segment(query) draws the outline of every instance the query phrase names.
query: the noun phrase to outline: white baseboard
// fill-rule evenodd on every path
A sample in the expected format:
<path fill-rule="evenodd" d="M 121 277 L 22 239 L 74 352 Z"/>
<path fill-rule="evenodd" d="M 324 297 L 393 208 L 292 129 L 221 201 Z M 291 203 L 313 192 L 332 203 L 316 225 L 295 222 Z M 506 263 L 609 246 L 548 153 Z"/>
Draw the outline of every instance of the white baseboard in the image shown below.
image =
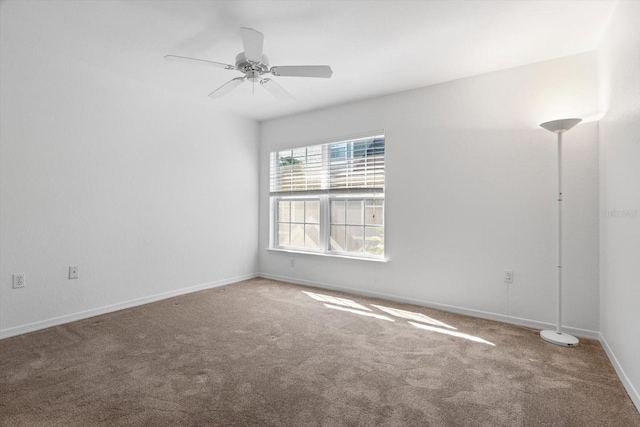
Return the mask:
<path fill-rule="evenodd" d="M 149 296 L 84 311 L 18 326 L 0 330 L 0 339 L 8 338 L 14 336 L 47 328 L 116 311 L 134 307 L 169 298 L 199 291 L 223 286 L 257 277 L 257 274 L 249 274 L 197 285 Z"/>
<path fill-rule="evenodd" d="M 555 329 L 555 324 L 510 316 L 495 313 L 432 302 L 418 299 L 399 296 L 391 294 L 375 292 L 360 289 L 338 286 L 322 282 L 311 281 L 295 278 L 264 273 L 258 273 L 257 276 L 269 279 L 282 281 L 296 284 L 351 293 L 355 294 L 422 306 L 460 314 L 492 320 L 538 329 Z M 584 329 L 564 326 L 563 330 L 573 335 L 584 338 L 599 339 L 600 335 L 598 331 Z"/>
<path fill-rule="evenodd" d="M 629 396 L 639 412 L 640 412 L 640 395 L 631 382 L 620 364 L 614 354 L 603 335 L 600 332 L 599 339 L 601 344 L 604 350 L 612 364 L 617 374 L 624 386 Z"/>

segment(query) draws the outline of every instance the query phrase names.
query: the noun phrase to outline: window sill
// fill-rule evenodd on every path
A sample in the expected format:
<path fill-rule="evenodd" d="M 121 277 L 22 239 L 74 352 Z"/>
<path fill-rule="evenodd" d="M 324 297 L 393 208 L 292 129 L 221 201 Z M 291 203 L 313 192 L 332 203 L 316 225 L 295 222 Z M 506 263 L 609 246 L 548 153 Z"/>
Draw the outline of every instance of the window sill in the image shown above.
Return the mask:
<path fill-rule="evenodd" d="M 378 258 L 359 256 L 340 254 L 327 253 L 315 252 L 299 251 L 290 249 L 268 248 L 266 250 L 269 252 L 284 254 L 289 254 L 304 255 L 324 257 L 333 258 L 348 259 L 353 260 L 375 262 L 382 263 L 386 263 L 390 260 L 386 258 Z"/>

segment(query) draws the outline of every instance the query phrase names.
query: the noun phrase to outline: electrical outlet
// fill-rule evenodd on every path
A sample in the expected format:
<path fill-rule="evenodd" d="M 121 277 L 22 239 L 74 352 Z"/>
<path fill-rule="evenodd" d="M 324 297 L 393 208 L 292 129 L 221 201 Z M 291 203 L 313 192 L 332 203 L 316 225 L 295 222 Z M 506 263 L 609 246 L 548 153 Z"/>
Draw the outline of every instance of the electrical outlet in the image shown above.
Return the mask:
<path fill-rule="evenodd" d="M 290 267 L 293 268 L 295 267 L 295 259 L 291 258 L 290 261 Z"/>
<path fill-rule="evenodd" d="M 504 282 L 507 283 L 513 283 L 513 270 L 504 270 Z"/>
<path fill-rule="evenodd" d="M 24 272 L 19 274 L 13 274 L 13 288 L 24 288 L 25 286 L 25 276 Z"/>
<path fill-rule="evenodd" d="M 79 271 L 77 266 L 70 266 L 69 269 L 69 279 L 77 279 L 79 276 Z"/>

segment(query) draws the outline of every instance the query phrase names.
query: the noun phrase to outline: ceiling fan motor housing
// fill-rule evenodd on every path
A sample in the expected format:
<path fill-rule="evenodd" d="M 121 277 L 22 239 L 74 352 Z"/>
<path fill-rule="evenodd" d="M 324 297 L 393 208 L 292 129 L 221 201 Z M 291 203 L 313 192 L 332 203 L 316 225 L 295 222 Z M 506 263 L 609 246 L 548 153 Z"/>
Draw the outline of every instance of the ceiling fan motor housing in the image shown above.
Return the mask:
<path fill-rule="evenodd" d="M 255 63 L 247 59 L 244 52 L 240 52 L 236 57 L 236 69 L 241 72 L 245 73 L 248 80 L 255 82 L 260 80 L 262 74 L 269 73 L 268 58 L 264 55 L 262 55 L 262 61 L 259 63 Z"/>

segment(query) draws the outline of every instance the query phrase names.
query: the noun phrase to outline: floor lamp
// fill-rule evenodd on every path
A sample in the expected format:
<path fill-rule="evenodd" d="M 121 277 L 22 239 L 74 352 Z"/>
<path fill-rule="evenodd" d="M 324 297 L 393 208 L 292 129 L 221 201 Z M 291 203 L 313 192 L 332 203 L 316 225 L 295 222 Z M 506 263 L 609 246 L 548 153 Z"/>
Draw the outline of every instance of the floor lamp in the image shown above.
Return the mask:
<path fill-rule="evenodd" d="M 573 118 L 550 121 L 540 124 L 541 127 L 557 134 L 557 147 L 558 153 L 557 155 L 558 165 L 558 262 L 557 299 L 557 324 L 555 330 L 544 330 L 540 332 L 540 336 L 544 340 L 557 345 L 566 346 L 576 346 L 580 343 L 576 337 L 562 332 L 562 134 L 571 129 L 581 121 L 581 119 Z"/>

